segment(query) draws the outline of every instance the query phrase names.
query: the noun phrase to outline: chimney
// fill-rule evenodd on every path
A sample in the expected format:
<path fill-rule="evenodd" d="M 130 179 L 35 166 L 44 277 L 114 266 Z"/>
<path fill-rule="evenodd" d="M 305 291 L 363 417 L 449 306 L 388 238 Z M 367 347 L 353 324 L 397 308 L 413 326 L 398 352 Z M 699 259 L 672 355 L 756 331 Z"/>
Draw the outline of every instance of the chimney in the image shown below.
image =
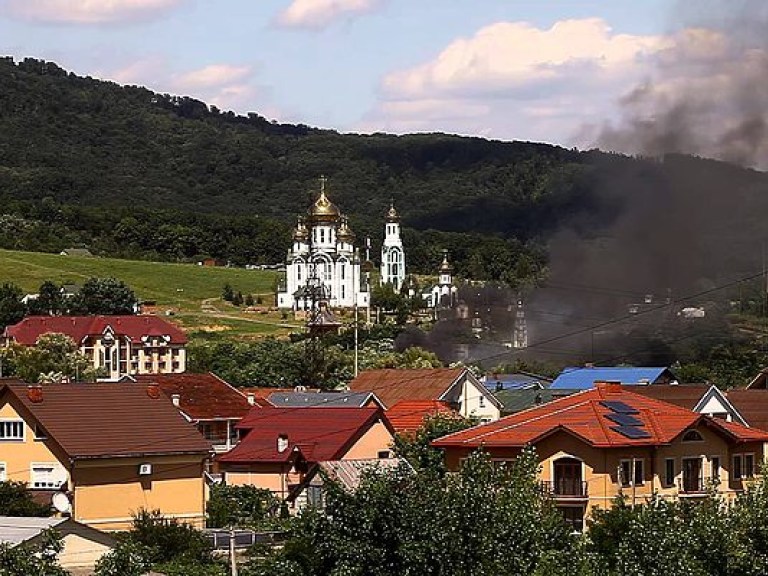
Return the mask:
<path fill-rule="evenodd" d="M 277 453 L 281 453 L 285 452 L 288 448 L 289 443 L 287 434 L 279 434 L 277 438 Z"/>
<path fill-rule="evenodd" d="M 247 393 L 247 400 L 248 404 L 252 406 L 256 405 L 255 395 L 252 393 Z"/>
<path fill-rule="evenodd" d="M 622 386 L 621 382 L 615 381 L 596 381 L 594 384 L 596 389 L 600 390 L 605 394 L 616 394 L 622 392 Z"/>
<path fill-rule="evenodd" d="M 27 393 L 29 400 L 33 403 L 42 403 L 44 398 L 43 393 L 43 388 L 41 384 L 28 385 Z"/>
<path fill-rule="evenodd" d="M 172 394 L 171 397 L 172 402 L 175 407 L 179 407 L 180 405 L 180 395 L 178 394 Z"/>
<path fill-rule="evenodd" d="M 594 363 L 590 362 L 586 362 L 588 363 L 585 363 L 585 368 L 594 368 Z"/>

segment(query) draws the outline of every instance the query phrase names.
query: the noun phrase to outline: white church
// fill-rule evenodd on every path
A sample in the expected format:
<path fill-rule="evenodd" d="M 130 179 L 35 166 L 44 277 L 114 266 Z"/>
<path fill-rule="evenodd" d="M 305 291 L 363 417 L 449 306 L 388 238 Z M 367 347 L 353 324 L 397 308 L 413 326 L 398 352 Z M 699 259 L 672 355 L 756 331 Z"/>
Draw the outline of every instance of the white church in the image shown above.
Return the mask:
<path fill-rule="evenodd" d="M 293 242 L 287 256 L 285 285 L 277 292 L 277 306 L 284 309 L 305 310 L 321 302 L 332 308 L 368 308 L 370 304 L 370 276 L 361 271 L 361 258 L 355 246 L 355 235 L 349 227 L 347 219 L 328 198 L 326 192 L 326 179 L 322 177 L 319 197 L 308 209 L 306 217 L 299 217 L 293 236 Z M 392 205 L 387 214 L 381 263 L 381 283 L 390 282 L 399 291 L 406 277 L 405 254 L 400 234 L 399 216 Z"/>

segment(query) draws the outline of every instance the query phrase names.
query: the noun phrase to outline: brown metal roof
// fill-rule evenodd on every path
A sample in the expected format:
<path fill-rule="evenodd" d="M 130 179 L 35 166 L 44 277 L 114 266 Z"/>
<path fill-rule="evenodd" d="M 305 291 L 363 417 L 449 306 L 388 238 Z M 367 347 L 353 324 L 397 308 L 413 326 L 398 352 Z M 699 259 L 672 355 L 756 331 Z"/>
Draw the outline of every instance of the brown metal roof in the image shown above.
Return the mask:
<path fill-rule="evenodd" d="M 211 373 L 193 373 L 188 372 L 177 374 L 151 374 L 133 376 L 141 384 L 157 383 L 165 395 L 170 399 L 175 395 L 179 395 L 179 409 L 185 414 L 195 421 L 218 420 L 228 419 L 239 420 L 247 414 L 251 407 L 246 398 L 241 393 L 219 377 Z"/>
<path fill-rule="evenodd" d="M 630 389 L 635 393 L 666 402 L 691 410 L 696 406 L 709 389 L 711 385 L 674 385 L 653 384 L 649 385 L 637 385 Z"/>
<path fill-rule="evenodd" d="M 0 399 L 17 398 L 45 430 L 49 437 L 61 447 L 68 457 L 75 459 L 152 455 L 205 454 L 210 453 L 210 445 L 159 390 L 140 385 L 113 384 L 51 384 L 42 387 L 42 401 L 33 402 L 27 384 L 15 382 L 0 383 Z"/>
<path fill-rule="evenodd" d="M 368 370 L 361 373 L 349 384 L 350 390 L 357 392 L 362 391 L 373 392 L 388 408 L 402 400 L 438 400 L 459 378 L 466 368 L 438 368 L 436 369 L 392 369 Z"/>
<path fill-rule="evenodd" d="M 745 420 L 749 426 L 763 430 L 768 430 L 768 389 L 732 389 L 725 393 L 727 398 Z"/>

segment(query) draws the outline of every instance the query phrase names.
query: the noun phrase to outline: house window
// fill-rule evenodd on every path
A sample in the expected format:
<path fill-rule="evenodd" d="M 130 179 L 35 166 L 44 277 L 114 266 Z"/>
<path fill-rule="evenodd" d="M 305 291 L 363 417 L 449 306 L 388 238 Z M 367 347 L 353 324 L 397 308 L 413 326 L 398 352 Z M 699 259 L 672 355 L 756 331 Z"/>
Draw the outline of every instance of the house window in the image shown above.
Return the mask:
<path fill-rule="evenodd" d="M 682 439 L 683 442 L 703 442 L 704 440 L 700 433 L 696 430 L 688 430 L 684 435 Z"/>
<path fill-rule="evenodd" d="M 387 459 L 390 457 L 390 453 L 387 449 L 382 451 L 378 451 L 377 454 L 377 458 L 380 459 Z"/>
<path fill-rule="evenodd" d="M 744 457 L 743 473 L 745 477 L 754 477 L 754 454 L 745 454 Z"/>
<path fill-rule="evenodd" d="M 738 454 L 733 456 L 732 476 L 734 480 L 740 480 L 742 477 L 742 456 Z"/>
<path fill-rule="evenodd" d="M 628 459 L 626 460 L 621 460 L 620 464 L 621 484 L 625 487 L 643 485 L 644 483 L 644 463 L 643 459 Z"/>
<path fill-rule="evenodd" d="M 482 394 L 479 398 L 479 407 L 481 408 L 485 408 L 485 398 Z"/>
<path fill-rule="evenodd" d="M 67 480 L 67 474 L 65 469 L 58 463 L 32 463 L 31 468 L 31 487 L 38 489 L 59 489 Z"/>
<path fill-rule="evenodd" d="M 323 489 L 322 486 L 309 485 L 306 489 L 307 504 L 312 507 L 319 510 L 323 509 L 324 507 Z"/>
<path fill-rule="evenodd" d="M 7 481 L 7 470 L 5 462 L 0 462 L 0 482 L 4 482 Z"/>
<path fill-rule="evenodd" d="M 34 430 L 35 436 L 35 440 L 44 440 L 48 438 L 46 431 L 38 424 L 36 424 Z"/>
<path fill-rule="evenodd" d="M 711 480 L 714 482 L 719 482 L 720 476 L 720 456 L 713 456 L 710 458 L 711 468 Z"/>
<path fill-rule="evenodd" d="M 664 482 L 666 486 L 670 486 L 674 485 L 676 473 L 675 472 L 675 458 L 666 458 L 665 461 L 665 475 Z"/>
<path fill-rule="evenodd" d="M 24 422 L 21 420 L 7 420 L 5 421 L 0 421 L 0 440 L 11 441 L 24 440 Z"/>

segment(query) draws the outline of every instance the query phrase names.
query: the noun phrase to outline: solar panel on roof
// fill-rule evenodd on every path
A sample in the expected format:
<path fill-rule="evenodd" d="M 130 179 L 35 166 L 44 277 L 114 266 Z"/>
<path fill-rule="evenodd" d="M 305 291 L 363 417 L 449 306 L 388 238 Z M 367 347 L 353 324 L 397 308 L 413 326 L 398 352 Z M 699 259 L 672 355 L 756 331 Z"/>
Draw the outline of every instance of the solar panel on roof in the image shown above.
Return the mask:
<path fill-rule="evenodd" d="M 616 413 L 629 414 L 638 414 L 639 410 L 621 401 L 600 401 L 601 405 Z"/>
<path fill-rule="evenodd" d="M 645 426 L 643 422 L 631 415 L 623 413 L 610 413 L 605 415 L 606 418 L 622 426 L 636 426 L 640 427 Z"/>
<path fill-rule="evenodd" d="M 651 438 L 651 434 L 647 430 L 633 426 L 619 426 L 615 427 L 611 427 L 611 429 L 626 437 L 630 439 L 638 439 Z"/>

